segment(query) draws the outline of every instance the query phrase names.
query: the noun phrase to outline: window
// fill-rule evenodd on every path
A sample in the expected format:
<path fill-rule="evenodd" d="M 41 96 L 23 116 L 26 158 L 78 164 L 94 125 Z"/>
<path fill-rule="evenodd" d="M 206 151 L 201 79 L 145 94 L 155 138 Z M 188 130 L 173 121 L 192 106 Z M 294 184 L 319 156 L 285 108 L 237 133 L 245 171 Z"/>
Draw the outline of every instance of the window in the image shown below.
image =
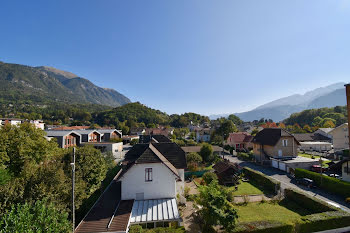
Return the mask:
<path fill-rule="evenodd" d="M 287 147 L 287 146 L 288 142 L 287 144 L 288 140 L 287 139 L 283 139 L 282 142 L 283 147 Z"/>
<path fill-rule="evenodd" d="M 146 168 L 145 171 L 145 181 L 147 182 L 151 182 L 152 180 L 152 168 Z"/>

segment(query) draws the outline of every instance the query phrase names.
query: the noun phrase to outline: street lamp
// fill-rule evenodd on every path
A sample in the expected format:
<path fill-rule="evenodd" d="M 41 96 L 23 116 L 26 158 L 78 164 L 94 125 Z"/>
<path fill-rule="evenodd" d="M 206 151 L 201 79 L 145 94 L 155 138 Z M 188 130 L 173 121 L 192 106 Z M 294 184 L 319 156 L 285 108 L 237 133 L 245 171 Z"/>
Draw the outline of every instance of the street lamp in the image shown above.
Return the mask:
<path fill-rule="evenodd" d="M 77 148 L 73 147 L 73 162 L 71 163 L 70 164 L 72 168 L 72 227 L 73 231 L 72 232 L 74 233 L 75 229 L 75 208 L 74 197 L 75 181 L 75 155 L 76 149 Z"/>

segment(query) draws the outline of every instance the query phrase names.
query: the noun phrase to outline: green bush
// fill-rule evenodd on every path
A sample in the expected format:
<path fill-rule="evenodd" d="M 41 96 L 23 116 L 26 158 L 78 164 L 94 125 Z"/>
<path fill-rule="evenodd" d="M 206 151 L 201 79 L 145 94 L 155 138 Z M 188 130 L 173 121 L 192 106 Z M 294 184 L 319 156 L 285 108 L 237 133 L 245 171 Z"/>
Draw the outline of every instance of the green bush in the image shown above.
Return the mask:
<path fill-rule="evenodd" d="M 203 178 L 203 179 L 206 184 L 210 184 L 213 180 L 218 180 L 218 178 L 216 174 L 212 172 L 208 172 L 204 174 L 202 178 Z"/>
<path fill-rule="evenodd" d="M 330 192 L 331 193 L 337 194 L 342 196 L 345 198 L 350 196 L 350 182 L 343 181 L 336 178 L 325 176 L 315 172 L 310 171 L 303 169 L 296 168 L 295 170 L 295 174 L 296 178 L 308 178 L 313 180 L 317 186 L 326 190 Z"/>
<path fill-rule="evenodd" d="M 289 233 L 293 232 L 294 226 L 290 224 L 285 224 L 280 222 L 274 221 L 259 221 L 255 222 L 251 222 L 238 224 L 235 229 L 234 233 L 246 233 L 250 232 L 255 233 L 281 233 L 281 232 L 285 233 Z"/>
<path fill-rule="evenodd" d="M 337 210 L 337 209 L 318 199 L 305 194 L 293 189 L 284 189 L 285 197 L 289 200 L 291 200 L 296 203 L 310 210 L 315 213 L 319 213 L 327 211 Z"/>
<path fill-rule="evenodd" d="M 280 182 L 277 181 L 262 173 L 258 171 L 256 171 L 247 167 L 244 167 L 243 170 L 245 176 L 254 181 L 258 184 L 264 184 L 264 189 L 273 193 L 276 194 L 280 188 Z"/>
<path fill-rule="evenodd" d="M 249 153 L 239 152 L 238 154 L 237 152 L 237 157 L 245 161 L 252 161 L 254 158 L 253 154 Z"/>
<path fill-rule="evenodd" d="M 350 220 L 350 214 L 347 213 L 343 211 L 328 211 L 330 212 L 325 212 L 311 215 L 303 216 L 301 222 L 296 225 L 296 228 L 297 232 L 304 233 L 314 232 L 332 229 L 344 227 L 349 226 Z"/>

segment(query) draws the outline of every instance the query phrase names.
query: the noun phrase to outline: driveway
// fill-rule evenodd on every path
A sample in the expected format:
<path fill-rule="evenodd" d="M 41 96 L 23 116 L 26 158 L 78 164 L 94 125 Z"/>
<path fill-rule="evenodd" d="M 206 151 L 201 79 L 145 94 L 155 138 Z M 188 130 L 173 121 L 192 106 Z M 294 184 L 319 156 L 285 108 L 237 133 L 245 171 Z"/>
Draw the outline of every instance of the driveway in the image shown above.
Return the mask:
<path fill-rule="evenodd" d="M 346 204 L 344 198 L 338 196 L 317 188 L 313 188 L 311 189 L 305 186 L 295 184 L 291 182 L 291 178 L 287 176 L 287 173 L 277 169 L 271 167 L 263 166 L 250 162 L 240 160 L 236 157 L 228 156 L 224 157 L 230 161 L 238 164 L 243 167 L 245 166 L 250 168 L 261 172 L 281 182 L 281 186 L 282 192 L 286 188 L 293 188 L 300 191 L 307 193 L 330 204 L 350 213 L 349 205 Z"/>

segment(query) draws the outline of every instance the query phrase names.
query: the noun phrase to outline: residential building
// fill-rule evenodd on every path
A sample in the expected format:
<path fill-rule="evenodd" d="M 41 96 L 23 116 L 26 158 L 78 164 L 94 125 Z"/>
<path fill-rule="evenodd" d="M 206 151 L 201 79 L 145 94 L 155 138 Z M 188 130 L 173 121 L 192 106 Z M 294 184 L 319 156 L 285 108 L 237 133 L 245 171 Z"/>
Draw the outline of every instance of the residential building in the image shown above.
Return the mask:
<path fill-rule="evenodd" d="M 318 134 L 317 133 L 327 137 L 330 138 L 332 138 L 332 134 L 329 133 L 335 128 L 320 128 L 314 132 L 314 133 Z"/>
<path fill-rule="evenodd" d="M 47 138 L 52 139 L 50 138 L 54 138 L 56 139 L 59 146 L 59 147 L 63 148 L 67 148 L 71 147 L 78 146 L 81 144 L 81 140 L 82 136 L 78 133 L 74 131 L 64 131 L 52 130 L 48 130 L 50 131 L 45 131 L 47 135 Z"/>
<path fill-rule="evenodd" d="M 122 137 L 122 132 L 121 130 L 111 129 L 98 129 L 98 132 L 101 133 L 101 141 L 105 142 L 109 142 L 112 139 L 121 139 Z"/>
<path fill-rule="evenodd" d="M 211 137 L 211 129 L 209 128 L 202 128 L 198 130 L 195 130 L 196 134 L 196 142 L 209 142 Z"/>
<path fill-rule="evenodd" d="M 136 135 L 124 135 L 123 137 L 122 135 L 123 144 L 127 144 L 131 142 L 133 140 L 139 140 L 140 136 Z"/>
<path fill-rule="evenodd" d="M 145 128 L 131 128 L 130 131 L 130 135 L 139 135 L 137 136 L 145 134 L 146 131 Z"/>
<path fill-rule="evenodd" d="M 185 153 L 176 143 L 150 143 L 148 144 L 137 144 L 126 154 L 122 169 L 120 171 L 83 220 L 74 231 L 79 233 L 94 232 L 128 232 L 129 226 L 135 224 L 144 224 L 147 228 L 159 226 L 169 226 L 169 222 L 180 222 L 180 217 L 176 200 L 177 195 L 183 195 L 184 185 L 184 169 L 187 167 Z"/>
<path fill-rule="evenodd" d="M 20 125 L 20 124 L 25 121 L 23 119 L 13 118 L 0 118 L 0 126 L 4 126 L 6 124 L 16 125 Z"/>
<path fill-rule="evenodd" d="M 252 149 L 253 148 L 253 144 L 251 142 L 253 138 L 254 137 L 245 132 L 239 132 L 235 133 L 230 133 L 227 139 L 225 144 L 230 146 L 234 148 L 234 150 L 239 151 L 248 151 Z"/>
<path fill-rule="evenodd" d="M 100 150 L 103 153 L 112 153 L 113 157 L 117 159 L 122 159 L 123 157 L 123 152 L 122 154 L 123 148 L 123 143 L 121 142 L 117 143 L 113 142 L 83 142 L 80 144 L 85 145 L 91 145 L 95 148 Z"/>
<path fill-rule="evenodd" d="M 30 120 L 31 125 L 32 124 L 34 124 L 35 127 L 43 130 L 45 129 L 45 123 L 41 120 Z"/>
<path fill-rule="evenodd" d="M 81 137 L 81 142 L 101 142 L 101 133 L 96 130 L 76 130 L 74 131 L 80 134 L 82 138 Z"/>
<path fill-rule="evenodd" d="M 295 138 L 294 136 L 285 130 L 280 128 L 266 128 L 256 134 L 252 141 L 253 145 L 253 153 L 257 161 L 261 161 L 268 160 L 271 158 L 276 158 L 297 157 L 298 153 L 297 149 L 300 144 Z"/>
<path fill-rule="evenodd" d="M 320 152 L 324 151 L 328 151 L 332 149 L 332 138 L 327 136 L 324 135 L 326 134 L 315 133 L 317 132 L 313 133 L 293 134 L 296 139 L 300 142 L 300 150 L 307 151 L 316 151 Z"/>
<path fill-rule="evenodd" d="M 160 127 L 158 128 L 146 128 L 144 134 L 147 135 L 164 135 L 165 137 L 169 137 L 167 136 L 172 135 L 174 130 L 172 128 Z"/>
<path fill-rule="evenodd" d="M 333 141 L 333 147 L 335 151 L 337 151 L 347 149 L 349 148 L 349 136 L 348 127 L 348 123 L 345 123 L 337 127 L 330 131 L 329 132 L 330 135 L 332 135 Z"/>

